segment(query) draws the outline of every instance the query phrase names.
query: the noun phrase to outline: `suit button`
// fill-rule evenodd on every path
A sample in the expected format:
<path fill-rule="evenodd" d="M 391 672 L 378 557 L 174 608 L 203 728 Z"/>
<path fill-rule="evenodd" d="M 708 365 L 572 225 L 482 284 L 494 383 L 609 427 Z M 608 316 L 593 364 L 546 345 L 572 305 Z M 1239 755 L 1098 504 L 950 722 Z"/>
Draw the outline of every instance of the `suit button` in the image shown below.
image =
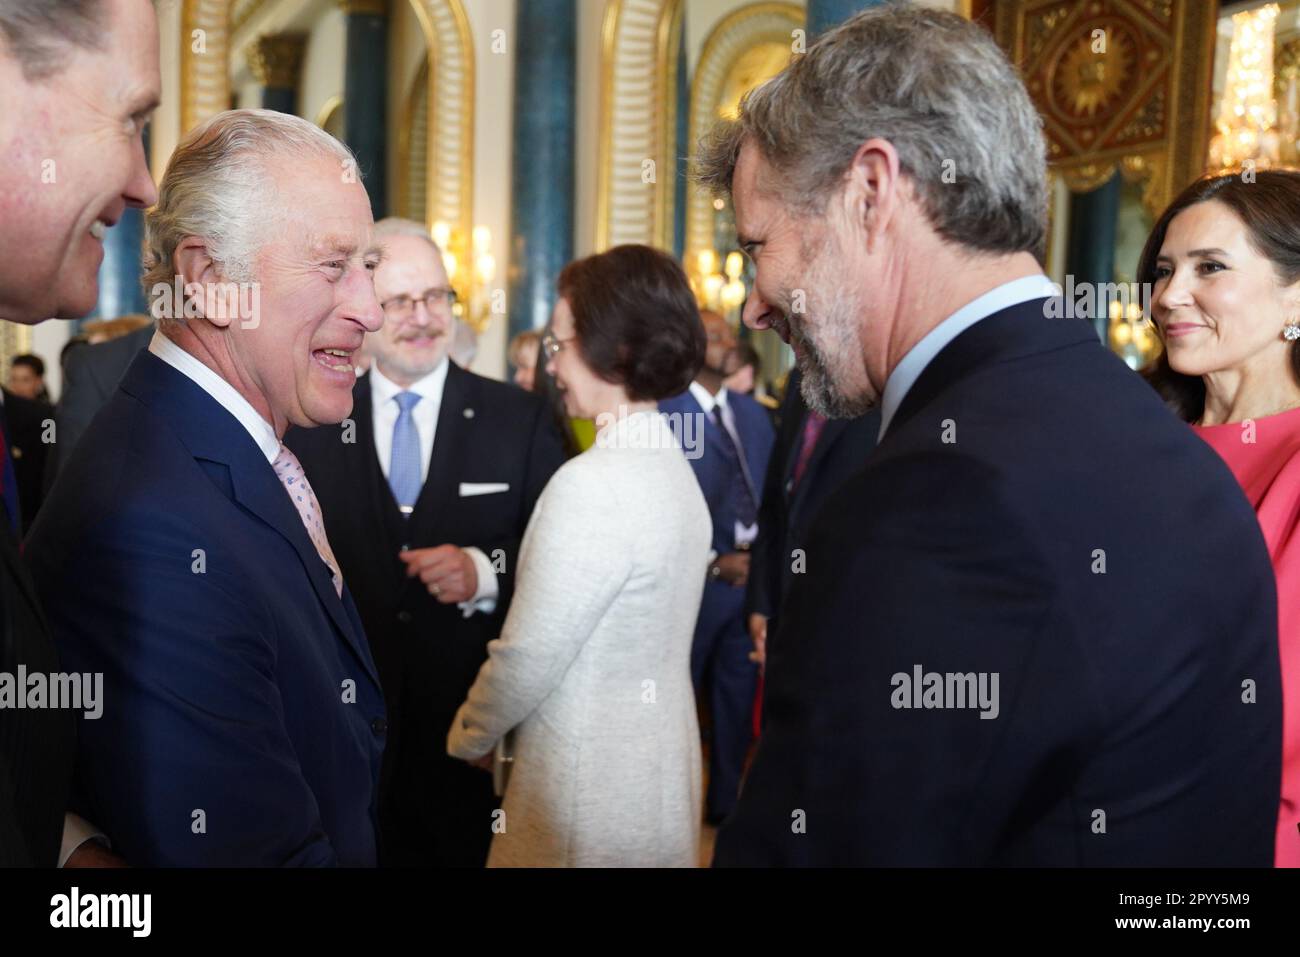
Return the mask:
<path fill-rule="evenodd" d="M 386 733 L 387 727 L 387 722 L 385 718 L 381 717 L 377 717 L 371 722 L 371 727 L 374 734 L 379 735 Z"/>
<path fill-rule="evenodd" d="M 400 623 L 409 624 L 412 620 L 411 612 L 404 610 L 398 612 L 397 619 Z"/>

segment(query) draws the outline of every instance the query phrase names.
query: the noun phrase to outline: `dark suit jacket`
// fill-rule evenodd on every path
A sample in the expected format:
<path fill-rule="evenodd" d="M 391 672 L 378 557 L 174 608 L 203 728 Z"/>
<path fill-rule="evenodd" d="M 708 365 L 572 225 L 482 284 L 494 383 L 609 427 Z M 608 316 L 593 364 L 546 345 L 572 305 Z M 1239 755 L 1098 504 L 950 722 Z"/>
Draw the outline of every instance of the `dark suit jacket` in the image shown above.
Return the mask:
<path fill-rule="evenodd" d="M 53 867 L 57 864 L 72 775 L 75 740 L 74 712 L 50 708 L 28 709 L 0 708 L 0 867 L 40 866 Z M 56 650 L 29 576 L 20 559 L 16 539 L 7 521 L 0 520 L 0 671 L 16 679 L 19 664 L 30 673 L 52 674 L 61 671 Z"/>
<path fill-rule="evenodd" d="M 49 451 L 53 444 L 46 441 L 47 423 L 54 423 L 55 409 L 47 402 L 25 399 L 4 389 L 4 428 L 13 461 L 22 515 L 23 530 L 30 528 L 42 503 L 45 485 L 44 481 Z M 57 430 L 49 429 L 49 435 L 57 438 Z"/>
<path fill-rule="evenodd" d="M 362 627 L 347 591 L 340 600 L 289 496 L 254 440 L 236 419 L 188 378 L 147 351 L 136 358 L 115 395 L 94 420 L 54 487 L 24 549 L 67 670 L 104 673 L 104 712 L 98 720 L 79 719 L 78 809 L 106 832 L 131 865 L 373 865 L 376 859 L 375 796 L 384 739 L 384 703 Z"/>
<path fill-rule="evenodd" d="M 869 464 L 826 501 L 809 537 L 807 575 L 795 577 L 767 667 L 766 726 L 737 809 L 719 834 L 715 862 L 726 865 L 1271 865 L 1279 795 L 1281 709 L 1274 576 L 1256 518 L 1225 464 L 1077 320 L 1044 319 L 1044 299 L 1000 311 L 963 332 L 932 361 L 911 389 Z M 927 699 L 905 685 L 917 666 L 932 673 L 999 675 L 997 718 L 969 708 L 902 708 Z M 957 683 L 931 703 L 960 704 Z M 1253 682 L 1257 703 L 1242 703 L 1244 681 Z"/>
<path fill-rule="evenodd" d="M 136 355 L 148 347 L 156 328 L 154 323 L 126 335 L 103 343 L 74 347 L 67 355 L 63 371 L 63 384 L 56 415 L 57 427 L 57 441 L 48 459 L 45 489 L 49 489 L 58 471 L 68 458 L 95 415 L 113 393 Z"/>
<path fill-rule="evenodd" d="M 660 411 L 666 414 L 685 447 L 690 436 L 699 436 L 694 426 L 684 432 L 680 430 L 684 420 L 678 416 L 699 416 L 703 422 L 703 445 L 699 455 L 688 449 L 687 454 L 713 518 L 712 548 L 720 554 L 735 552 L 736 505 L 731 473 L 722 452 L 720 427 L 706 414 L 689 390 L 659 403 Z M 749 396 L 729 392 L 727 398 L 744 453 L 756 497 L 762 494 L 762 484 L 775 438 L 770 418 L 766 410 Z"/>
<path fill-rule="evenodd" d="M 493 802 L 488 774 L 446 756 L 446 737 L 452 720 L 486 658 L 486 644 L 498 635 L 513 591 L 519 544 L 539 493 L 563 460 L 561 440 L 544 400 L 516 388 L 471 373 L 449 364 L 427 478 L 410 518 L 401 516 L 375 453 L 370 376 L 357 380 L 352 417 L 342 426 L 290 431 L 285 440 L 300 459 L 321 502 L 329 538 L 366 626 L 388 704 L 390 727 L 381 794 L 381 831 L 385 837 L 386 863 L 483 864 L 490 841 Z M 409 579 L 398 556 L 403 547 L 422 548 L 444 544 L 477 547 L 498 564 L 499 596 L 494 613 L 476 612 L 467 619 L 457 605 L 437 602 L 418 579 Z M 506 483 L 510 488 L 500 493 L 461 496 L 460 483 Z"/>
<path fill-rule="evenodd" d="M 751 550 L 751 564 L 746 597 L 746 614 L 759 613 L 770 619 L 778 618 L 783 596 L 794 576 L 794 550 L 806 552 L 808 527 L 824 500 L 854 473 L 863 468 L 876 445 L 881 417 L 878 407 L 855 419 L 832 419 L 825 423 L 798 485 L 794 483 L 794 469 L 802 447 L 802 433 L 808 410 L 800 394 L 800 376 L 797 370 L 790 372 L 779 418 L 780 426 L 764 480 L 759 517 L 759 532 Z"/>

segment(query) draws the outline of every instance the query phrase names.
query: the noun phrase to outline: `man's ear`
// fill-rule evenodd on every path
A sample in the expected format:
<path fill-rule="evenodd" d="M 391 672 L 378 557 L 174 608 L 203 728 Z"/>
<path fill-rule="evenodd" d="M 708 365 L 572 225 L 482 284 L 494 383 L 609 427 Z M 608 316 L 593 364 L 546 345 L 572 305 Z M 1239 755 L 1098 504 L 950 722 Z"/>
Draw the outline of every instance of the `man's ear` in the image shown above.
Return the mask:
<path fill-rule="evenodd" d="M 891 221 L 899 213 L 901 180 L 899 155 L 891 142 L 880 138 L 866 140 L 858 149 L 844 174 L 845 189 L 843 195 L 845 210 L 851 221 L 865 233 L 867 251 L 871 253 Z"/>
<path fill-rule="evenodd" d="M 227 327 L 238 314 L 238 293 L 234 285 L 225 281 L 218 265 L 211 257 L 207 238 L 187 235 L 178 245 L 173 255 L 173 265 L 184 286 L 184 302 L 183 315 L 175 317 L 179 319 L 202 318 L 218 328 Z M 233 294 L 233 304 L 229 301 Z"/>

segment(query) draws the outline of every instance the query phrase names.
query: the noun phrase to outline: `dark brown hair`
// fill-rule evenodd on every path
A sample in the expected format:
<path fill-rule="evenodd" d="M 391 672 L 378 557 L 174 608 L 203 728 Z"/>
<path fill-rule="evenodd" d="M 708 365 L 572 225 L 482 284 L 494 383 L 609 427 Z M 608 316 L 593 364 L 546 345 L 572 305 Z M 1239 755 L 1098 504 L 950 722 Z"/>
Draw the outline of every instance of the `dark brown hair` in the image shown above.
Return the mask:
<path fill-rule="evenodd" d="M 1300 279 L 1300 172 L 1279 170 L 1262 170 L 1251 173 L 1252 179 L 1240 172 L 1202 177 L 1186 188 L 1163 213 L 1155 225 L 1141 253 L 1136 278 L 1144 287 L 1152 288 L 1156 279 L 1157 260 L 1170 223 L 1180 212 L 1199 203 L 1214 200 L 1226 205 L 1246 226 L 1252 247 L 1271 262 L 1281 284 L 1287 287 Z M 1186 421 L 1198 421 L 1204 412 L 1205 388 L 1201 377 L 1181 374 L 1172 369 L 1164 350 L 1144 371 L 1143 375 L 1178 415 Z M 1300 384 L 1300 340 L 1290 347 L 1290 372 Z"/>
<path fill-rule="evenodd" d="M 587 366 L 604 381 L 624 386 L 632 401 L 662 400 L 685 391 L 703 364 L 705 355 L 705 335 L 695 300 L 682 268 L 667 254 L 643 245 L 623 245 L 566 265 L 558 280 L 558 292 L 567 302 L 574 316 L 576 344 Z"/>

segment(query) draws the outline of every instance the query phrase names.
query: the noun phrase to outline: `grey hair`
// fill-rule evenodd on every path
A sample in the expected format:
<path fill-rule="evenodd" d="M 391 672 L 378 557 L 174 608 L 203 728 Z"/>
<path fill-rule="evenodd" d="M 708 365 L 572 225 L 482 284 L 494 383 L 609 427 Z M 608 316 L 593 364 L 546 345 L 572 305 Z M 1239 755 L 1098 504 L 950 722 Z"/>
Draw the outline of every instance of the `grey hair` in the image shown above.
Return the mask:
<path fill-rule="evenodd" d="M 374 241 L 378 244 L 389 238 L 400 236 L 414 236 L 426 240 L 433 248 L 441 259 L 442 251 L 433 237 L 429 229 L 423 224 L 413 220 L 399 217 L 386 217 L 375 224 L 372 236 Z"/>
<path fill-rule="evenodd" d="M 331 135 L 304 119 L 272 110 L 231 110 L 217 114 L 188 133 L 173 154 L 159 188 L 159 202 L 146 213 L 143 285 L 147 295 L 158 284 L 169 285 L 174 279 L 173 253 L 186 237 L 201 236 L 208 242 L 209 254 L 229 282 L 244 282 L 252 280 L 257 253 L 268 226 L 276 222 L 275 184 L 267 168 L 271 158 L 321 156 L 339 160 L 341 174 L 356 162 L 351 151 Z"/>
<path fill-rule="evenodd" d="M 47 79 L 61 67 L 60 51 L 70 46 L 88 49 L 103 49 L 105 11 L 103 0 L 0 0 L 0 36 L 21 67 L 25 79 L 30 82 Z"/>
<path fill-rule="evenodd" d="M 728 195 L 742 146 L 751 140 L 770 168 L 776 193 L 787 206 L 818 213 L 839 184 L 861 144 L 875 137 L 891 142 L 930 224 L 944 239 L 986 252 L 1031 252 L 1041 261 L 1045 253 L 1047 208 L 1046 153 L 1041 120 L 1018 74 L 986 29 L 954 13 L 892 2 L 863 12 L 824 35 L 781 73 L 745 96 L 737 120 L 721 123 L 704 139 L 694 171 L 697 181 L 717 195 Z"/>

